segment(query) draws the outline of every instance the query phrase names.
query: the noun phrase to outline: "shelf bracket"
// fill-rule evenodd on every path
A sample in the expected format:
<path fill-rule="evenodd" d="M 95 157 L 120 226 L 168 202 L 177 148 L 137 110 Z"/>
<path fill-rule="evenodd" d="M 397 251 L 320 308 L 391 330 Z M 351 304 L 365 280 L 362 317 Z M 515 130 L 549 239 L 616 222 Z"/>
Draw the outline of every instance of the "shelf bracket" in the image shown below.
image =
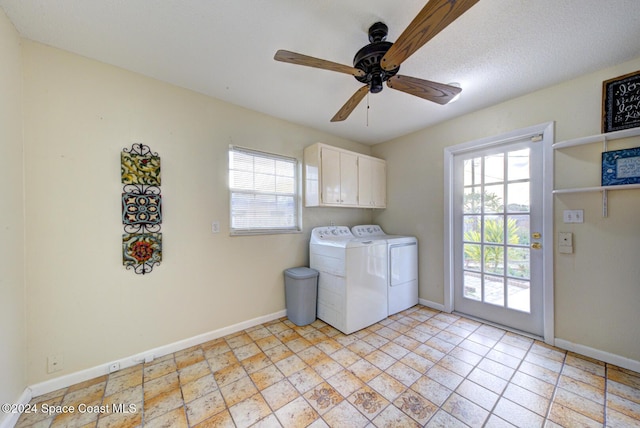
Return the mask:
<path fill-rule="evenodd" d="M 606 189 L 602 189 L 602 214 L 603 218 L 607 218 L 608 216 L 608 192 Z M 603 135 L 603 152 L 609 151 L 608 150 L 608 140 L 606 135 Z"/>

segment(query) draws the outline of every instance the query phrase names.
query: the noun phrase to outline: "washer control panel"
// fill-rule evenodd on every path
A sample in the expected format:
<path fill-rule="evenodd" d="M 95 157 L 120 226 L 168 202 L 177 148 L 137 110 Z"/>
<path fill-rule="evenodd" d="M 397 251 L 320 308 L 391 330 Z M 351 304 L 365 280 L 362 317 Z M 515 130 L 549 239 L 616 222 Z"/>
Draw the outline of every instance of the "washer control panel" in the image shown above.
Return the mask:
<path fill-rule="evenodd" d="M 345 226 L 328 226 L 324 227 L 318 227 L 313 229 L 312 234 L 316 239 L 321 240 L 326 240 L 347 239 L 354 238 L 354 236 L 349 228 Z"/>

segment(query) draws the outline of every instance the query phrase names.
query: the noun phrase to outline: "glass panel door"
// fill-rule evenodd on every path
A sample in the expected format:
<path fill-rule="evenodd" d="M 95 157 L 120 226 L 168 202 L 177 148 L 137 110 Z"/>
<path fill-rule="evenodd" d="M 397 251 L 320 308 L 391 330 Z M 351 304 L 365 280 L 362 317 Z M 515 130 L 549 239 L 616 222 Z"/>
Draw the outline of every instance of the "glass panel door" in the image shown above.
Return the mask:
<path fill-rule="evenodd" d="M 542 335 L 542 288 L 541 251 L 536 250 L 539 244 L 532 246 L 532 237 L 540 238 L 541 222 L 541 152 L 540 145 L 526 140 L 457 155 L 454 161 L 456 194 L 460 195 L 454 208 L 456 222 L 454 304 L 455 310 L 538 335 Z"/>

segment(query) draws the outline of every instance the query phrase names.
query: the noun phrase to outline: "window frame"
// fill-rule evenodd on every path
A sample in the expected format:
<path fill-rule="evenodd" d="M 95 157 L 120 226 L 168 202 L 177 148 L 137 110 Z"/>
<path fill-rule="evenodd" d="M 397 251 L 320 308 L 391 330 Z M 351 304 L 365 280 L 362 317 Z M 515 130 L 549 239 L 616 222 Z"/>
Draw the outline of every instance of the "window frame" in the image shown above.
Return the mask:
<path fill-rule="evenodd" d="M 231 236 L 269 235 L 298 233 L 302 232 L 301 179 L 301 162 L 295 157 L 234 145 L 229 145 L 227 160 L 228 160 L 227 170 L 227 174 L 229 198 L 229 227 Z M 254 188 L 251 192 L 243 189 L 233 189 L 231 186 L 231 177 L 232 171 L 231 166 L 231 156 L 233 152 L 240 153 L 264 159 L 270 159 L 292 163 L 294 170 L 294 193 L 292 194 L 295 208 L 294 214 L 295 218 L 295 225 L 290 227 L 271 227 L 267 228 L 261 227 L 233 227 L 234 221 L 233 199 L 234 193 L 240 193 L 256 195 L 290 195 L 285 193 L 256 191 L 254 182 Z"/>

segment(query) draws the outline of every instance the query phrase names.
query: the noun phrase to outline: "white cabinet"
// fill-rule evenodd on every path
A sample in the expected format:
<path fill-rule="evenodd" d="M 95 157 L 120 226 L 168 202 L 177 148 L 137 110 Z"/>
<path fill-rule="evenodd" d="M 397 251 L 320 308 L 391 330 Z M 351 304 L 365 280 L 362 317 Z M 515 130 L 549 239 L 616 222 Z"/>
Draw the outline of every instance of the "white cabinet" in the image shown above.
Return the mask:
<path fill-rule="evenodd" d="M 374 158 L 320 143 L 307 147 L 304 151 L 305 203 L 306 207 L 325 206 L 350 207 L 384 208 L 386 197 L 386 164 L 384 160 Z"/>
<path fill-rule="evenodd" d="M 386 207 L 386 161 L 366 156 L 358 156 L 358 204 L 363 207 L 378 208 L 382 208 Z"/>

